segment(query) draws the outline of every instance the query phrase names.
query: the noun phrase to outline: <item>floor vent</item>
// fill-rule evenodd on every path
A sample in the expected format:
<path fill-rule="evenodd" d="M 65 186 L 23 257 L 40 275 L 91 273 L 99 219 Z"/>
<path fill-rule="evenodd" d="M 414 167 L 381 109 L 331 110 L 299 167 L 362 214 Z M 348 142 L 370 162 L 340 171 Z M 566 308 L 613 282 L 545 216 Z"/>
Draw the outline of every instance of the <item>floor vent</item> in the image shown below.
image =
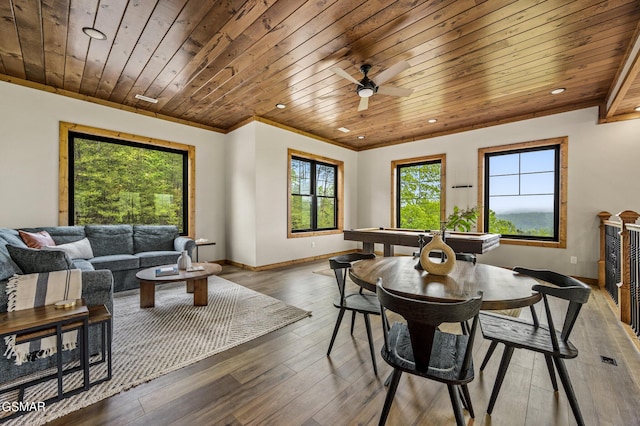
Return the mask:
<path fill-rule="evenodd" d="M 600 356 L 603 363 L 610 364 L 616 366 L 617 366 L 617 363 L 615 359 L 608 357 L 604 356 Z"/>

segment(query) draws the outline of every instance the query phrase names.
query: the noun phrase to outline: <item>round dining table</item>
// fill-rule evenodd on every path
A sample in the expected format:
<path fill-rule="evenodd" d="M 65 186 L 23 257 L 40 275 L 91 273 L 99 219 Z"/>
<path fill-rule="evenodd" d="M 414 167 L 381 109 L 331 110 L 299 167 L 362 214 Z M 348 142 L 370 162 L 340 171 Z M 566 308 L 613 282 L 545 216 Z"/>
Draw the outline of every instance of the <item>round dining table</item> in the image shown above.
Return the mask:
<path fill-rule="evenodd" d="M 513 272 L 512 270 L 485 264 L 462 261 L 457 261 L 452 272 L 445 276 L 434 275 L 415 267 L 419 262 L 418 258 L 407 256 L 381 257 L 362 260 L 354 263 L 349 273 L 354 282 L 364 288 L 375 292 L 377 279 L 381 277 L 383 286 L 389 291 L 402 296 L 432 301 L 451 302 L 466 300 L 482 292 L 483 298 L 481 310 L 497 310 L 521 308 L 535 304 L 541 299 L 541 294 L 530 289 L 538 282 L 531 277 Z"/>

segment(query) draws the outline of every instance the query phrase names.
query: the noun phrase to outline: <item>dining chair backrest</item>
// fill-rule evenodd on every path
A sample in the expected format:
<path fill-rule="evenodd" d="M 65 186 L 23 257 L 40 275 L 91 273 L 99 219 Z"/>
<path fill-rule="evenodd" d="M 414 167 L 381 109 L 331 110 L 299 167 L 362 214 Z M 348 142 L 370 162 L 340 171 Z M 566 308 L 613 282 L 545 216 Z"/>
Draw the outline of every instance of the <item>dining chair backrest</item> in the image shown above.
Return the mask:
<path fill-rule="evenodd" d="M 377 293 L 381 306 L 385 349 L 389 350 L 388 332 L 389 324 L 384 310 L 389 310 L 398 314 L 406 320 L 409 331 L 411 344 L 415 363 L 418 370 L 426 371 L 429 367 L 431 354 L 435 336 L 439 326 L 443 323 L 465 322 L 473 318 L 473 322 L 469 334 L 461 372 L 465 372 L 467 367 L 471 361 L 472 346 L 478 322 L 478 315 L 482 301 L 482 296 L 480 295 L 465 301 L 446 303 L 408 298 L 387 291 L 383 286 L 382 279 L 377 280 Z"/>
<path fill-rule="evenodd" d="M 576 279 L 553 271 L 532 269 L 521 267 L 514 267 L 514 271 L 554 285 L 550 286 L 540 283 L 532 286 L 532 290 L 536 291 L 542 294 L 549 328 L 554 349 L 558 350 L 558 344 L 550 308 L 548 301 L 547 296 L 555 297 L 569 301 L 561 333 L 561 338 L 564 342 L 568 341 L 582 306 L 585 303 L 589 300 L 591 290 L 589 286 L 582 282 Z"/>
<path fill-rule="evenodd" d="M 347 274 L 352 265 L 352 263 L 360 260 L 376 258 L 375 254 L 371 253 L 365 253 L 355 252 L 333 257 L 329 259 L 330 267 L 334 272 L 339 290 L 341 301 L 341 305 L 344 305 L 345 291 Z"/>

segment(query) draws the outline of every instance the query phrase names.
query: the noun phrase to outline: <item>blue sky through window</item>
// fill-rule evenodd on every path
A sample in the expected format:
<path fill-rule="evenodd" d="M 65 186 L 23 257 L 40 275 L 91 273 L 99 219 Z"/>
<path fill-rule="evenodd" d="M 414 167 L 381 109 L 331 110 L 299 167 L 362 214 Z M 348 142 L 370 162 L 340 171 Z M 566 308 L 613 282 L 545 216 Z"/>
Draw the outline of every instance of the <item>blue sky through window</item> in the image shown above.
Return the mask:
<path fill-rule="evenodd" d="M 554 211 L 555 187 L 555 148 L 540 150 L 489 156 L 489 207 L 499 215 L 517 212 L 550 212 Z"/>

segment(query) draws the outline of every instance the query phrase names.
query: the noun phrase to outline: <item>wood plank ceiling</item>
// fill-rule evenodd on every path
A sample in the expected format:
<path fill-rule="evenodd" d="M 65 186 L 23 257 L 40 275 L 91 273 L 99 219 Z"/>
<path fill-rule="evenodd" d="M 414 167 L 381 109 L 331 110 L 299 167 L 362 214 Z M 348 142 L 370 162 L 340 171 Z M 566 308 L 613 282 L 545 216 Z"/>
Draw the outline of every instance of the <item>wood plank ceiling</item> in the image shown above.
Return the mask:
<path fill-rule="evenodd" d="M 640 118 L 640 85 L 637 42 L 640 7 L 639 0 L 518 0 L 432 0 L 428 1 L 352 0 L 41 0 L 0 0 L 0 79 L 111 105 L 205 126 L 226 132 L 253 118 L 284 125 L 357 150 L 435 136 L 589 106 L 601 106 L 601 120 Z M 371 64 L 370 79 L 402 60 L 411 66 L 384 84 L 414 90 L 408 98 L 374 93 L 367 110 L 358 112 L 359 98 L 353 83 L 330 70 L 338 66 L 359 81 L 361 64 Z M 94 27 L 107 35 L 104 41 L 84 36 L 82 27 Z M 156 105 L 135 98 L 136 93 L 158 99 Z M 550 95 L 551 89 L 566 88 L 562 94 Z M 341 126 L 352 130 L 348 133 L 337 131 Z M 276 108 L 277 102 L 287 105 L 285 109 Z"/>

